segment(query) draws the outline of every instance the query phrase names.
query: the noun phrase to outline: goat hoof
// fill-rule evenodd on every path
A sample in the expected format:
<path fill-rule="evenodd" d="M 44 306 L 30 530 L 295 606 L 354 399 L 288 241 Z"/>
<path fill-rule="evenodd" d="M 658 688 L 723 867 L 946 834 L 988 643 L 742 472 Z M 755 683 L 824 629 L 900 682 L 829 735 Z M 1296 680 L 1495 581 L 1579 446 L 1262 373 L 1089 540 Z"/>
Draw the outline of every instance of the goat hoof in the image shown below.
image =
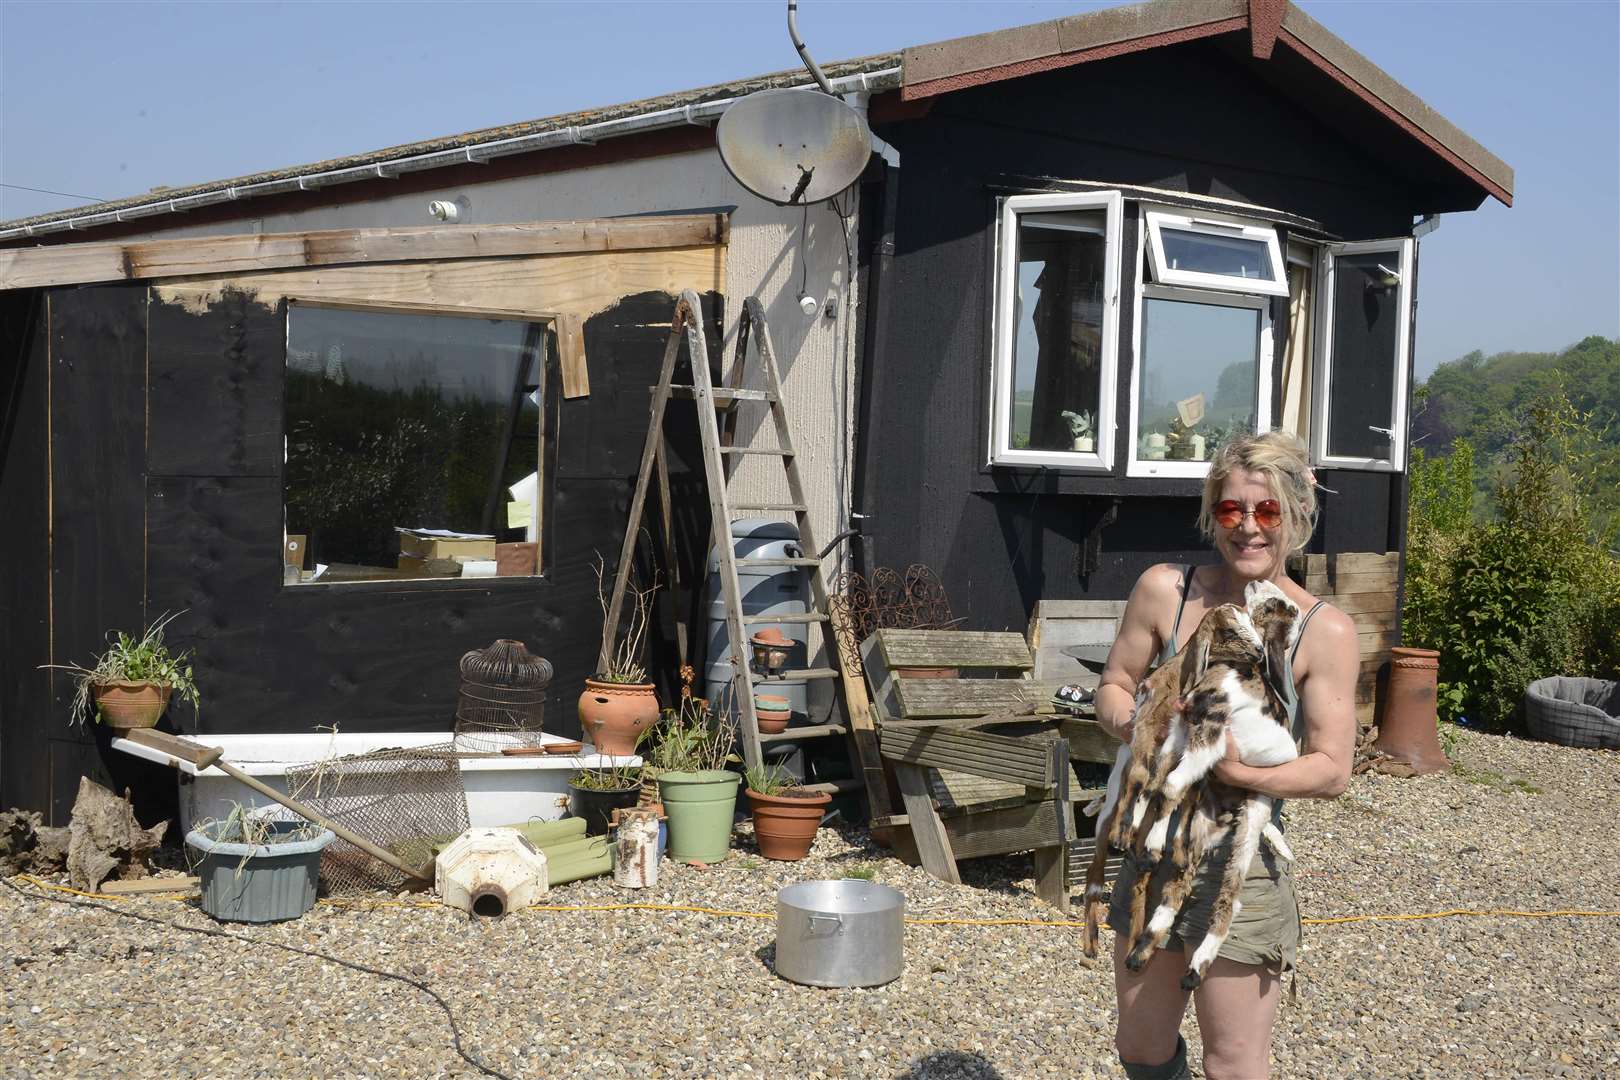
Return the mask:
<path fill-rule="evenodd" d="M 1188 991 L 1196 990 L 1201 984 L 1202 980 L 1202 976 L 1196 971 L 1187 971 L 1180 980 L 1180 985 L 1181 989 Z"/>

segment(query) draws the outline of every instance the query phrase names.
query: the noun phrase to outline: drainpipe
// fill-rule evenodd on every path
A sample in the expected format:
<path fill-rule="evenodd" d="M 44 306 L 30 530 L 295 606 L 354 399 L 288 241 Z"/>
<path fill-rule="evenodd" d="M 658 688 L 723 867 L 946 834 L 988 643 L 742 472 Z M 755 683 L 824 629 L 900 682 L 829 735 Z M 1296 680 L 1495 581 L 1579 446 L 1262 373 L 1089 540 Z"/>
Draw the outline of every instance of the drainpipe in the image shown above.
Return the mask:
<path fill-rule="evenodd" d="M 868 459 L 870 450 L 863 433 L 875 430 L 874 417 L 881 414 L 878 405 L 878 382 L 872 377 L 876 357 L 883 353 L 891 307 L 891 281 L 900 178 L 901 156 L 897 149 L 873 132 L 872 149 L 883 161 L 881 217 L 868 276 L 863 354 L 856 369 L 854 394 L 858 412 L 850 434 L 854 446 L 852 470 L 850 526 L 864 533 L 863 526 L 870 516 L 859 511 L 868 498 Z M 851 561 L 858 571 L 869 574 L 878 563 L 871 538 L 863 536 L 863 543 L 855 550 L 860 558 Z M 866 117 L 870 92 L 850 94 L 846 99 Z"/>

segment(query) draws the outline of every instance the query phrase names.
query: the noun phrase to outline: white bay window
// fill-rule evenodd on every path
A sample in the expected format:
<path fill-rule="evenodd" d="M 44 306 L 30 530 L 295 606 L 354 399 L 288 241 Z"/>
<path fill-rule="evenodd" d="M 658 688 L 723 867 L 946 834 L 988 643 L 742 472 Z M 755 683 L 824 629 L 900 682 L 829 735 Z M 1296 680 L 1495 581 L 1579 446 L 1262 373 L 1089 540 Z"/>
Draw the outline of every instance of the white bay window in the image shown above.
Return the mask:
<path fill-rule="evenodd" d="M 1137 242 L 1128 254 L 1122 244 L 1123 193 L 1099 192 L 1007 196 L 998 211 L 989 463 L 993 466 L 1053 467 L 1074 472 L 1112 472 L 1121 462 L 1128 477 L 1199 479 L 1220 446 L 1236 434 L 1267 430 L 1277 422 L 1305 438 L 1314 462 L 1331 468 L 1404 469 L 1413 261 L 1412 239 L 1329 244 L 1290 242 L 1286 257 L 1275 225 L 1226 213 L 1142 204 Z M 1128 350 L 1117 344 L 1121 290 L 1134 313 Z M 1287 306 L 1287 340 L 1279 342 L 1272 311 Z M 1273 416 L 1273 386 L 1280 386 L 1281 415 Z"/>

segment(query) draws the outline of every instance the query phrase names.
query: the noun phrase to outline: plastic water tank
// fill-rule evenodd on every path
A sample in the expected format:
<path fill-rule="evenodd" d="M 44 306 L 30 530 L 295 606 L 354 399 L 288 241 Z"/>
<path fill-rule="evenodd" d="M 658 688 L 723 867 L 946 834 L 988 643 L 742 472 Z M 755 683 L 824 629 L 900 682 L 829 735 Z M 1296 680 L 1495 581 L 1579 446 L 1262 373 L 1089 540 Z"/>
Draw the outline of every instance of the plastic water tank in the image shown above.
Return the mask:
<path fill-rule="evenodd" d="M 803 557 L 795 523 L 761 518 L 744 518 L 731 523 L 743 614 L 804 614 L 808 608 L 808 579 L 802 567 L 749 565 L 754 560 Z M 723 700 L 732 676 L 729 635 L 717 551 L 710 550 L 706 592 L 709 622 L 705 692 L 711 702 Z M 788 655 L 786 668 L 806 668 L 806 623 L 745 623 L 744 632 L 748 637 L 773 625 L 798 645 Z M 804 723 L 808 719 L 805 681 L 801 680 L 767 684 L 767 692 L 787 697 L 796 723 Z M 746 650 L 743 657 L 746 664 L 752 653 Z"/>

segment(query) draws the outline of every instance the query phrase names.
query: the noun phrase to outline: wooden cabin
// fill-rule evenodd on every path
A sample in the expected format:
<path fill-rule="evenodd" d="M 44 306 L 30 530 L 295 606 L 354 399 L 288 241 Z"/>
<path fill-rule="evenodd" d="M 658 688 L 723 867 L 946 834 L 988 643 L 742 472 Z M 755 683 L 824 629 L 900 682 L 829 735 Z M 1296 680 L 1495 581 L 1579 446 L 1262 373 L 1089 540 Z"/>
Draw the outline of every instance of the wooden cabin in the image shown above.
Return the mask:
<path fill-rule="evenodd" d="M 0 610 L 0 805 L 38 808 L 60 823 L 84 773 L 156 793 L 169 779 L 107 750 L 105 732 L 69 727 L 70 678 L 40 665 L 88 661 L 107 633 L 181 610 L 170 639 L 193 650 L 205 703 L 186 729 L 207 732 L 449 730 L 462 652 L 517 636 L 557 668 L 547 715 L 566 734 L 601 635 L 592 553 L 618 550 L 666 324 L 681 288 L 701 293 L 717 359 L 748 295 L 766 304 L 818 533 L 859 532 L 825 568 L 931 565 L 966 628 L 1025 631 L 1041 602 L 1118 602 L 1152 562 L 1210 558 L 1192 525 L 1207 457 L 1232 430 L 1286 426 L 1308 439 L 1326 495 L 1306 583 L 1343 597 L 1363 630 L 1368 714 L 1379 652 L 1396 639 L 1419 240 L 1440 215 L 1512 200 L 1512 170 L 1292 4 L 1275 0 L 1162 0 L 824 66 L 835 87 L 867 110 L 875 137 L 869 169 L 845 197 L 808 208 L 773 206 L 743 190 L 719 161 L 712 123 L 748 91 L 809 83 L 799 71 L 0 224 L 1 493 L 10 512 Z M 469 577 L 456 540 L 397 529 L 491 534 L 505 547 L 532 545 L 532 571 Z M 710 522 L 690 455 L 671 477 L 695 582 Z M 688 604 L 665 612 L 659 662 L 673 658 L 668 632 Z M 740 499 L 764 481 L 746 466 L 732 480 Z"/>

